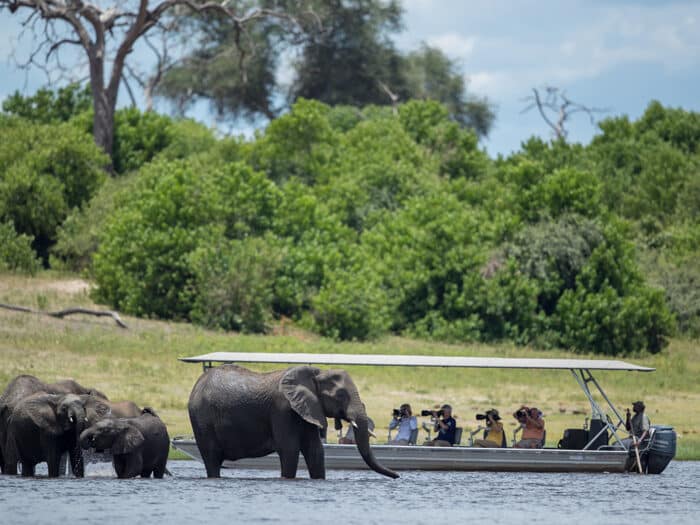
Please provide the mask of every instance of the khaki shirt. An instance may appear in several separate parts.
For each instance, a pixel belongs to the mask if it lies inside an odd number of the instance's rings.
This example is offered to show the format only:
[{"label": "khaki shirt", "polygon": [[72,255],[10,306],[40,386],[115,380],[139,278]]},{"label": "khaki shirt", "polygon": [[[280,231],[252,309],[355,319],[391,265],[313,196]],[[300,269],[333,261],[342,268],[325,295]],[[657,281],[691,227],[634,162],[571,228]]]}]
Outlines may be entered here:
[{"label": "khaki shirt", "polygon": [[634,415],[631,419],[631,429],[632,433],[635,437],[640,438],[645,431],[648,432],[650,428],[650,421],[646,414],[642,412]]}]

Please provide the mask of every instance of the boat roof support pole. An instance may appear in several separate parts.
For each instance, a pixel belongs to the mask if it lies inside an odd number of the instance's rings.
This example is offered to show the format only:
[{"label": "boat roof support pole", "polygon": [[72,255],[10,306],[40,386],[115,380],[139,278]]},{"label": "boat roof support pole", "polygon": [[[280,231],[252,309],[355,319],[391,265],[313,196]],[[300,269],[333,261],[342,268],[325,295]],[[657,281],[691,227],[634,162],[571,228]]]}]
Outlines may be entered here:
[{"label": "boat roof support pole", "polygon": [[590,371],[591,370],[586,370],[588,377],[585,382],[592,382],[606,402],[619,421],[614,426],[606,414],[607,426],[609,428],[618,444],[619,444],[626,449],[623,441],[617,433],[617,430],[620,426],[625,424],[625,422],[617,409],[610,400],[605,392]]},{"label": "boat roof support pole", "polygon": [[617,417],[619,424],[624,424],[624,420],[619,412],[610,400],[600,385],[590,372],[591,371],[587,371],[589,376],[588,381],[592,382],[605,400],[610,408]]},{"label": "boat roof support pole", "polygon": [[[592,416],[593,419],[604,419],[605,414],[600,407],[593,397],[590,391],[588,386],[588,382],[584,374],[584,370],[582,369],[577,371],[572,368],[571,372],[581,388],[588,399],[591,406]],[[587,369],[586,371],[590,377],[590,373]]]},{"label": "boat roof support pole", "polygon": [[[571,371],[577,381],[591,404],[592,412],[592,418],[601,420],[605,422],[605,426],[588,442],[584,449],[587,450],[592,443],[606,430],[610,430],[617,442],[626,450],[623,441],[618,435],[616,431],[622,421],[619,413],[588,369],[581,369],[577,371],[572,369]],[[618,425],[613,425],[609,417],[595,400],[588,385],[592,382],[618,418]]]}]

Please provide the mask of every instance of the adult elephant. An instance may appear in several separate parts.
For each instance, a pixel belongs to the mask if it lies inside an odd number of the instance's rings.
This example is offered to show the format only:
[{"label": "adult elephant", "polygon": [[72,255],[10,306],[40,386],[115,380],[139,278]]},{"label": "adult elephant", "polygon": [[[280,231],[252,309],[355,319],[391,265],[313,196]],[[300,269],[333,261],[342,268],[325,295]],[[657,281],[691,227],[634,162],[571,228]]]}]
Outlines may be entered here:
[{"label": "adult elephant", "polygon": [[[6,438],[7,426],[14,409],[20,401],[30,396],[41,392],[49,394],[64,394],[93,395],[101,399],[107,400],[107,397],[96,389],[85,387],[71,379],[61,380],[54,383],[45,383],[32,375],[19,375],[10,382],[0,397],[0,472],[7,473],[8,466],[5,457]],[[16,466],[10,468],[10,472],[16,472]]]},{"label": "adult elephant", "polygon": [[366,464],[378,473],[394,478],[399,476],[376,461],[369,444],[368,418],[356,387],[347,372],[340,370],[322,370],[308,366],[299,366],[280,371],[260,374],[236,365],[223,365],[206,370],[195,384],[189,400],[188,410],[196,441],[205,464],[208,477],[219,477],[222,461],[252,457],[261,457],[276,451],[280,457],[282,478],[292,478],[296,476],[299,452],[304,456],[311,478],[325,478],[324,453],[319,431],[327,426],[326,417],[347,421],[355,426],[356,445]]},{"label": "adult elephant", "polygon": [[16,474],[16,463],[22,463],[22,476],[33,476],[38,463],[47,462],[49,477],[57,477],[61,473],[59,468],[61,456],[65,453],[69,454],[72,472],[77,477],[84,476],[84,466],[79,437],[83,430],[108,415],[110,409],[103,401],[93,395],[58,394],[37,393],[23,399],[15,407],[7,427],[6,446],[6,467],[10,474]]}]

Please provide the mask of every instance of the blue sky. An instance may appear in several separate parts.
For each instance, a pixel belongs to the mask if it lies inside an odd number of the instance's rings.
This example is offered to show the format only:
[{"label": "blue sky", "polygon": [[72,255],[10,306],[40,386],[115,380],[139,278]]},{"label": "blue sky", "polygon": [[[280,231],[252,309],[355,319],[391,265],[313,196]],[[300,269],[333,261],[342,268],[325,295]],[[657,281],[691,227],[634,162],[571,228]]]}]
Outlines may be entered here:
[{"label": "blue sky", "polygon": [[[593,106],[610,108],[610,115],[626,114],[636,119],[651,99],[656,99],[667,105],[700,111],[700,1],[584,0],[405,0],[405,30],[395,39],[400,48],[410,50],[425,42],[437,46],[460,63],[473,93],[488,96],[497,108],[497,120],[491,135],[483,144],[491,154],[506,153],[518,148],[521,141],[533,134],[548,138],[550,132],[535,112],[520,114],[525,104],[522,100],[533,88],[548,84],[564,88],[572,99]],[[19,30],[18,18],[2,10],[0,19],[0,99],[15,90],[31,93],[44,83],[45,77],[39,70],[28,73],[17,71],[10,56]],[[579,116],[570,126],[570,139],[586,142],[596,130],[585,116]],[[199,105],[192,116],[212,123],[205,106]],[[30,40],[20,40],[19,54],[25,52]],[[132,58],[143,61],[146,55],[138,52]],[[129,101],[123,93],[119,102],[124,105]],[[233,131],[250,131],[243,128],[233,127]]]}]

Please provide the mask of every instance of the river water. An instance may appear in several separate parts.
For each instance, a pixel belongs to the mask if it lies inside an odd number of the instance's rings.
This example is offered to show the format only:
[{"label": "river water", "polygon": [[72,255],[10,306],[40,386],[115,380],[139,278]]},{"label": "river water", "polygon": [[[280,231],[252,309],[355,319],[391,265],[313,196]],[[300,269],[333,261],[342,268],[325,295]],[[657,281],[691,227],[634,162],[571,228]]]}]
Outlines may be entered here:
[{"label": "river water", "polygon": [[700,523],[700,462],[672,462],[662,475],[604,474],[467,473],[461,472],[401,472],[401,479],[391,480],[369,471],[329,471],[326,481],[312,481],[308,479],[280,480],[275,471],[225,470],[223,479],[206,480],[202,464],[191,461],[172,461],[168,465],[174,476],[160,480],[117,480],[109,464],[88,465],[86,478],[34,479],[0,476],[0,524],[130,523],[134,524],[257,523],[262,522],[285,523],[390,524],[432,523],[460,524],[477,520],[483,523],[578,523],[587,525],[601,523]]}]

